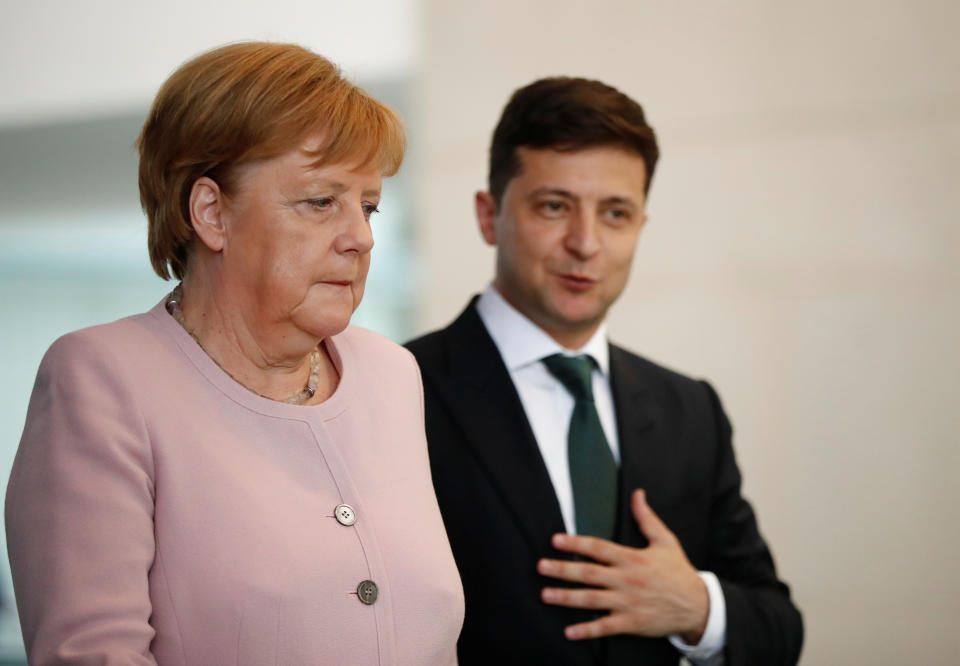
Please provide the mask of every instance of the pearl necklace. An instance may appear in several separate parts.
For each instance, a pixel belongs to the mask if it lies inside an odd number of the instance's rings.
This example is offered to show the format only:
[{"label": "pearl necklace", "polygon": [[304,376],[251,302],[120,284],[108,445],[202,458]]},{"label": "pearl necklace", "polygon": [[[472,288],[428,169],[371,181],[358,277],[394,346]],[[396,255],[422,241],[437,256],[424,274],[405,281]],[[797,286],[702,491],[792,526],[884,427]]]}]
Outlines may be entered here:
[{"label": "pearl necklace", "polygon": [[[181,306],[183,295],[182,284],[178,284],[176,288],[169,294],[165,302],[166,310],[197,343],[206,354],[225,372],[240,385],[254,393],[268,399],[272,399],[251,389],[240,382],[207,353],[202,344],[193,331],[188,328],[185,322]],[[310,373],[306,386],[299,392],[280,402],[296,405],[302,404],[314,396],[322,369],[322,361],[319,348],[315,347],[310,355]]]}]

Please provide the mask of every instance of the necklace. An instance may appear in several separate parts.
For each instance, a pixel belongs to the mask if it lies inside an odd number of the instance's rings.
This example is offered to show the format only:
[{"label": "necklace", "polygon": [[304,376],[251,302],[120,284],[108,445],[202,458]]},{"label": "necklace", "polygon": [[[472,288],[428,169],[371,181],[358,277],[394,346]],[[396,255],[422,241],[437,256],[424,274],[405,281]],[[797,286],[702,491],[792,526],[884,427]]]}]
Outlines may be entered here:
[{"label": "necklace", "polygon": [[[251,392],[268,399],[273,399],[250,389],[240,382],[211,356],[207,352],[198,338],[191,329],[187,327],[183,314],[181,306],[183,295],[182,284],[178,284],[176,288],[169,294],[165,302],[166,310],[197,343],[208,357],[213,361],[236,382]],[[304,403],[315,395],[317,385],[322,369],[321,353],[318,347],[314,347],[310,355],[310,374],[304,388],[299,392],[280,402],[297,405]]]}]

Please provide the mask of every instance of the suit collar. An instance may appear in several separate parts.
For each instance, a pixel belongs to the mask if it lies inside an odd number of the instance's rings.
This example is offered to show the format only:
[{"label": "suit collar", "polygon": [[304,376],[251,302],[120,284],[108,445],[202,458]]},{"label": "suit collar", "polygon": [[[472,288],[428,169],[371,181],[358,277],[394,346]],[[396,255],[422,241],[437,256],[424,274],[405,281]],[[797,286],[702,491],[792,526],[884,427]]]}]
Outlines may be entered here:
[{"label": "suit collar", "polygon": [[639,371],[634,356],[625,350],[614,345],[610,345],[611,384],[613,392],[617,417],[618,430],[621,436],[633,436],[646,430],[652,426],[660,411],[656,393],[645,373]]},{"label": "suit collar", "polygon": [[611,377],[621,448],[621,466],[617,537],[617,542],[634,547],[647,546],[647,541],[639,531],[630,507],[630,499],[634,490],[643,488],[651,499],[668,496],[665,490],[666,479],[655,471],[669,469],[676,452],[673,447],[677,442],[671,442],[663,431],[664,406],[662,397],[652,384],[647,364],[621,348],[611,345]]},{"label": "suit collar", "polygon": [[491,284],[476,301],[476,311],[499,351],[507,368],[512,372],[554,354],[585,354],[594,358],[600,371],[607,377],[609,372],[609,350],[606,324],[602,323],[587,343],[578,349],[566,349],[521,312],[512,306]]},{"label": "suit collar", "polygon": [[[434,382],[438,400],[443,401],[459,423],[476,458],[503,498],[505,507],[519,523],[534,553],[548,555],[550,535],[565,529],[552,484],[515,388],[497,348],[476,311],[478,297],[474,297],[465,310],[443,333],[445,353],[443,370],[424,365],[425,380]],[[651,470],[663,469],[670,459],[670,445],[659,426],[663,415],[662,401],[641,361],[623,349],[610,344],[610,371],[621,450],[621,473],[617,542],[633,546],[647,545],[632,517],[629,500],[633,490],[644,487],[651,497],[663,496],[661,488],[664,480]]]},{"label": "suit collar", "polygon": [[[422,367],[426,379],[436,382],[437,399],[443,402],[462,426],[465,437],[479,464],[502,496],[505,509],[518,521],[534,552],[539,556],[548,554],[550,536],[564,530],[563,520],[549,476],[515,388],[497,348],[477,314],[475,297],[464,311],[444,332],[446,371],[435,372],[434,368]],[[432,441],[431,446],[443,445]]]},{"label": "suit collar", "polygon": [[[506,369],[496,347],[486,330],[476,311],[478,296],[474,296],[464,310],[445,331],[445,343],[446,359],[449,365],[451,379],[469,384],[476,389],[481,389]],[[456,399],[455,395],[446,397]]]}]

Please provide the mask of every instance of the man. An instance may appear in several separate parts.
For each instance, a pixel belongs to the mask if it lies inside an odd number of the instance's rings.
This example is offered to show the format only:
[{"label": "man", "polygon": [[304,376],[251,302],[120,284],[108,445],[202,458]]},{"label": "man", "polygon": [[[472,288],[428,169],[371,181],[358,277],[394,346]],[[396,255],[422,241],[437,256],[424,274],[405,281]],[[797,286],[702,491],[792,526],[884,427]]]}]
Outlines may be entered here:
[{"label": "man", "polygon": [[498,249],[494,283],[447,328],[408,343],[423,371],[427,433],[434,484],[466,594],[466,618],[459,644],[460,664],[677,664],[681,655],[700,665],[765,666],[796,663],[802,640],[802,621],[775,569],[749,505],[741,496],[729,425],[712,387],[667,370],[607,342],[604,318],[626,284],[639,232],[646,221],[645,200],[658,155],[655,136],[637,102],[598,81],[554,77],[534,82],[513,94],[494,133],[490,154],[489,191],[476,194],[476,214],[483,239]]}]

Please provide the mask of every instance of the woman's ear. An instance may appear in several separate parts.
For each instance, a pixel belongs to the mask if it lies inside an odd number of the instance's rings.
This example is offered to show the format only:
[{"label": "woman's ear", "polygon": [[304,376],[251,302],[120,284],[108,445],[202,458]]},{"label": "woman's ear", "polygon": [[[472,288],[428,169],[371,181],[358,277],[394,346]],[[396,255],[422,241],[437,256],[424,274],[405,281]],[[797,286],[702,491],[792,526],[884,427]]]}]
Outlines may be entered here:
[{"label": "woman's ear", "polygon": [[215,181],[208,177],[203,176],[194,182],[190,193],[189,206],[192,227],[202,243],[213,252],[218,252],[223,249],[225,241],[225,226],[224,221],[225,207],[224,194]]}]

